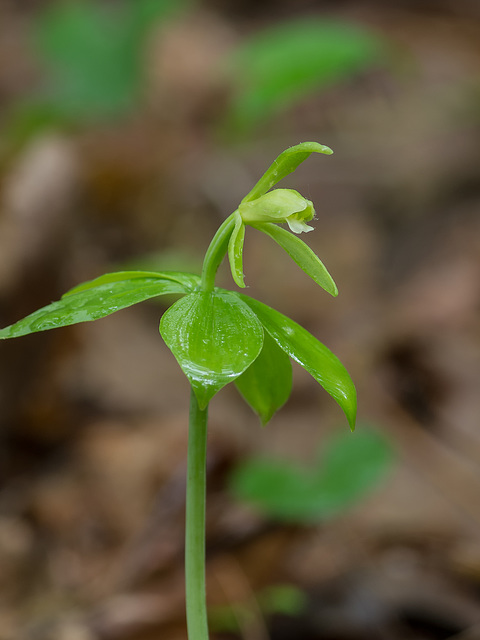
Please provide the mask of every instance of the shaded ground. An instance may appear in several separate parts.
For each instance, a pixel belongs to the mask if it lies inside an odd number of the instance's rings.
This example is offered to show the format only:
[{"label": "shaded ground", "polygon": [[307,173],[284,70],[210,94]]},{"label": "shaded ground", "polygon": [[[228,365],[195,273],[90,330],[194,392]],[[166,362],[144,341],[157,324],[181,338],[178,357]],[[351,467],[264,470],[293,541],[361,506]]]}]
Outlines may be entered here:
[{"label": "shaded ground", "polygon": [[[436,11],[401,4],[389,9],[372,3],[342,4],[340,13],[374,27],[396,46],[395,64],[303,101],[239,146],[219,141],[214,127],[223,91],[212,69],[225,50],[269,18],[267,10],[223,9],[212,3],[174,27],[152,52],[152,106],[124,124],[40,137],[2,164],[0,218],[0,324],[4,326],[55,298],[76,283],[160,251],[171,265],[198,264],[213,232],[272,159],[286,146],[308,139],[322,141],[335,149],[335,156],[308,161],[289,182],[315,202],[319,218],[308,240],[332,272],[342,294],[329,300],[262,237],[249,234],[245,269],[249,292],[291,316],[321,338],[345,362],[359,390],[361,424],[373,424],[390,438],[398,455],[395,469],[373,496],[334,521],[313,527],[283,527],[231,499],[225,481],[233,464],[256,450],[307,463],[324,436],[346,427],[336,406],[303,371],[296,371],[293,397],[264,431],[231,388],[221,392],[211,406],[208,547],[209,598],[212,607],[243,601],[251,615],[237,619],[240,631],[213,637],[251,640],[470,639],[480,638],[480,439],[479,435],[480,167],[480,26],[475,5],[445,4]],[[188,386],[156,333],[162,306],[147,303],[98,322],[1,343],[0,640],[136,640],[185,638],[183,590],[183,521]],[[33,66],[19,43],[29,18],[5,3],[0,24],[0,93],[6,104],[28,83]],[[295,585],[306,598],[298,615],[274,614],[261,604],[265,588],[281,584]],[[290,2],[278,5],[283,17],[293,15]]]}]

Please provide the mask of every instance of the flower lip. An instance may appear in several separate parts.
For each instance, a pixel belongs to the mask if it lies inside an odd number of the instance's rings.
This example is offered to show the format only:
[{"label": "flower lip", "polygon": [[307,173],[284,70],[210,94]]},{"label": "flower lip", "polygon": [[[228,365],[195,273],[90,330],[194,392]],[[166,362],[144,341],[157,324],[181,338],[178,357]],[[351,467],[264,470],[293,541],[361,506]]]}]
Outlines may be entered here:
[{"label": "flower lip", "polygon": [[303,197],[297,191],[290,189],[277,189],[267,193],[252,201],[240,204],[238,211],[242,219],[245,224],[253,224],[261,222],[287,223],[291,231],[295,233],[308,232],[314,228],[305,223],[312,220],[315,214],[312,202]]},{"label": "flower lip", "polygon": [[291,231],[297,234],[304,232],[306,233],[315,229],[312,226],[308,225],[303,221],[293,215],[287,218],[287,223]]}]

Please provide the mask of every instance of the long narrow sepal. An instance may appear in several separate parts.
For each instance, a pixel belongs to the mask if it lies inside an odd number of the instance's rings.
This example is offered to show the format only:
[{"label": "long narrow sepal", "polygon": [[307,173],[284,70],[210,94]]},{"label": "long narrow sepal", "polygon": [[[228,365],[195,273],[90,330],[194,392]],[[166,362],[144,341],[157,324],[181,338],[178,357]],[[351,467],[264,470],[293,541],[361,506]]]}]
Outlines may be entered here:
[{"label": "long narrow sepal", "polygon": [[288,148],[279,155],[248,194],[243,198],[242,204],[256,199],[264,194],[286,176],[296,170],[296,168],[314,152],[329,155],[333,153],[330,148],[322,144],[315,142],[304,142]]},{"label": "long narrow sepal", "polygon": [[268,235],[283,248],[299,267],[320,286],[334,297],[338,296],[338,289],[333,279],[322,262],[310,247],[298,237],[283,228],[271,223],[253,224],[252,226]]}]

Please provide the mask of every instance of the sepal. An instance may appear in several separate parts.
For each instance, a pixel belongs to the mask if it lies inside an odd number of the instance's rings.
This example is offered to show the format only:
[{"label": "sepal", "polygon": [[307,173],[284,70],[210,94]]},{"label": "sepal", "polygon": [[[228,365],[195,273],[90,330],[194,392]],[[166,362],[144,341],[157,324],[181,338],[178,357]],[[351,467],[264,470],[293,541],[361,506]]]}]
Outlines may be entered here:
[{"label": "sepal", "polygon": [[333,153],[331,149],[325,145],[315,142],[304,142],[288,148],[279,155],[248,194],[243,198],[242,203],[251,201],[261,196],[271,189],[277,183],[293,171],[314,152],[329,155]]},{"label": "sepal", "polygon": [[252,225],[257,229],[268,235],[283,248],[299,267],[320,286],[334,297],[338,296],[338,290],[336,284],[323,263],[309,246],[299,238],[283,228],[271,223],[264,223]]}]

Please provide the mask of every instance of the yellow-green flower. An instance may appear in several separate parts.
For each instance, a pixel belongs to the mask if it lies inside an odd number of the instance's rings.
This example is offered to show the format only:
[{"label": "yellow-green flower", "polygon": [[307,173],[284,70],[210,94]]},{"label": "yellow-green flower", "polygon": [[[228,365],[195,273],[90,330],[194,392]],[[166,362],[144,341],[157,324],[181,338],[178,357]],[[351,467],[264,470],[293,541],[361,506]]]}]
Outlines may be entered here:
[{"label": "yellow-green flower", "polygon": [[277,189],[266,193],[253,201],[245,202],[239,205],[238,212],[244,224],[254,225],[257,223],[287,223],[291,231],[297,234],[313,230],[313,228],[305,223],[314,218],[315,212],[312,202],[308,200],[295,190],[289,189]]},{"label": "yellow-green flower", "polygon": [[[266,193],[250,201],[242,202],[234,214],[235,225],[229,240],[228,254],[233,278],[238,286],[245,287],[243,272],[243,248],[245,233],[245,225],[251,225],[271,236],[274,228],[292,238],[293,237],[289,232],[273,224],[287,223],[291,231],[297,234],[314,230],[306,223],[314,218],[315,213],[313,204],[296,191],[291,189],[277,189]],[[285,237],[282,241],[275,237],[274,239],[285,248],[290,255],[295,258],[290,250],[285,245]],[[304,246],[300,239],[295,240]]]}]

